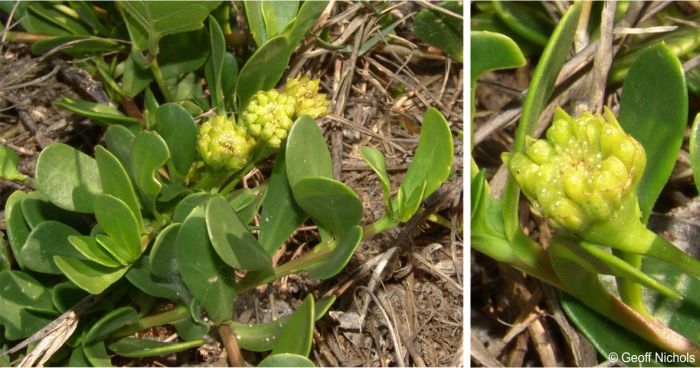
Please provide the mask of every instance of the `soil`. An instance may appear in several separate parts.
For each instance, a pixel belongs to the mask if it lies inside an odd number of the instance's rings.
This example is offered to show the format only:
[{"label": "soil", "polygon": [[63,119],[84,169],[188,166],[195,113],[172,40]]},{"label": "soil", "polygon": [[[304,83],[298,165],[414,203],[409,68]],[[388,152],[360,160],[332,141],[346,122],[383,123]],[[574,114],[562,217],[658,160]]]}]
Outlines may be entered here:
[{"label": "soil", "polygon": [[[311,359],[320,366],[463,366],[464,245],[463,240],[463,142],[455,137],[455,163],[452,178],[424,204],[445,222],[442,226],[419,215],[405,225],[372,240],[363,242],[344,271],[334,278],[320,282],[307,279],[304,275],[291,275],[236,300],[236,319],[245,322],[261,322],[294,310],[309,291],[316,296],[336,295],[337,299],[327,315],[316,324]],[[412,18],[421,7],[419,3],[403,2],[392,6],[393,19],[406,19],[396,29],[396,35],[388,36],[364,54],[325,48],[309,37],[291,58],[288,76],[307,74],[322,80],[322,87],[331,97],[333,113],[319,121],[331,149],[336,175],[359,195],[365,208],[363,225],[383,215],[384,205],[379,181],[359,155],[359,146],[375,146],[385,153],[393,189],[397,188],[416,148],[422,115],[428,107],[437,107],[445,116],[457,138],[463,130],[463,66],[417,40],[411,25]],[[94,96],[72,77],[76,72],[69,58],[56,54],[45,58],[32,56],[26,44],[5,44],[0,55],[0,143],[15,150],[20,158],[19,170],[32,177],[38,153],[51,142],[64,142],[91,154],[95,145],[101,142],[105,127],[52,106],[53,102],[65,96],[93,100]],[[379,18],[360,3],[336,3],[331,13],[323,16],[316,29],[327,29],[332,40],[340,39],[339,44],[363,43],[380,32]],[[141,360],[114,358],[114,363],[122,365],[227,365],[226,353],[215,334],[211,342],[192,351],[159,358]],[[280,262],[298,256],[306,241],[318,239],[316,231],[309,227],[298,231],[278,255]],[[0,182],[0,209],[14,190],[30,190],[15,182]],[[263,167],[246,183],[250,185],[264,181],[270,169]],[[168,327],[145,332],[159,338],[165,338],[174,333]],[[245,353],[244,357],[252,364],[262,358],[260,354]],[[4,231],[4,212],[0,212],[0,228]],[[82,75],[83,81],[96,82]]]}]

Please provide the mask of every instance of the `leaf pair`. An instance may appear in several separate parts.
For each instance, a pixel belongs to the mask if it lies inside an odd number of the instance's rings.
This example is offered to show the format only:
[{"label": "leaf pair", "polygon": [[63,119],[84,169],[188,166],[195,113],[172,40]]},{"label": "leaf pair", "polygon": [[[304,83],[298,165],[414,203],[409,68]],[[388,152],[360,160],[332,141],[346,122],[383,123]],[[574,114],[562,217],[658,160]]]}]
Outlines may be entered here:
[{"label": "leaf pair", "polygon": [[390,198],[391,188],[384,157],[377,149],[369,147],[362,147],[360,152],[362,157],[379,177],[390,217],[398,222],[408,221],[417,211],[422,201],[435,191],[447,178],[451,172],[454,150],[452,136],[448,123],[438,110],[431,108],[425,112],[418,145],[414,158],[400,186],[396,198]]}]

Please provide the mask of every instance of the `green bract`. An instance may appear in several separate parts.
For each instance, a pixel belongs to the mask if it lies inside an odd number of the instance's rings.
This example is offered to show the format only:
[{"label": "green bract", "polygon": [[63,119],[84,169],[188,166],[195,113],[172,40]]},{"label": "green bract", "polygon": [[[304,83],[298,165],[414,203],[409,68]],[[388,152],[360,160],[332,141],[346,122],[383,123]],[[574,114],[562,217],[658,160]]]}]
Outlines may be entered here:
[{"label": "green bract", "polygon": [[546,134],[547,139],[536,140],[527,137],[525,152],[503,155],[508,167],[525,194],[544,215],[550,218],[558,225],[572,232],[584,232],[596,223],[607,221],[616,214],[622,203],[635,194],[636,187],[644,171],[646,161],[643,147],[633,138],[624,132],[610,110],[606,109],[603,116],[586,113],[577,118],[573,118],[560,108],[555,113],[553,122]]},{"label": "green bract", "polygon": [[197,149],[204,162],[214,169],[224,169],[230,171],[236,171],[244,167],[250,160],[252,151],[256,142],[242,127],[236,125],[233,119],[228,119],[223,116],[215,116],[200,126],[197,143]]}]

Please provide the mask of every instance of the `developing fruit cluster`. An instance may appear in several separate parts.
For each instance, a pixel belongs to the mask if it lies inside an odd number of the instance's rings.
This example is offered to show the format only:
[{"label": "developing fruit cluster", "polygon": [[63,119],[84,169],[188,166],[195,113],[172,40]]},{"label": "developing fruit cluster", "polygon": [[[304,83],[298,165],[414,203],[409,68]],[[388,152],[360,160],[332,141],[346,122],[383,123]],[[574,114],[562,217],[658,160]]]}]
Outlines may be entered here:
[{"label": "developing fruit cluster", "polygon": [[525,194],[542,214],[569,231],[578,232],[584,231],[594,224],[607,221],[614,215],[630,195],[634,196],[637,184],[644,171],[646,160],[644,149],[636,140],[624,132],[611,111],[606,109],[603,116],[586,113],[574,119],[561,109],[557,109],[551,126],[546,133],[546,139],[537,140],[527,137],[525,153],[504,154],[504,159],[511,173]]},{"label": "developing fruit cluster", "polygon": [[325,94],[318,93],[320,81],[311,79],[305,76],[300,78],[295,78],[288,81],[283,92],[279,92],[275,90],[259,91],[254,95],[241,115],[242,124],[236,124],[235,119],[217,115],[199,127],[197,147],[200,155],[207,165],[216,170],[238,171],[251,160],[255,146],[264,145],[277,150],[287,136],[293,121],[302,115],[307,115],[315,119],[328,113],[329,102]]}]

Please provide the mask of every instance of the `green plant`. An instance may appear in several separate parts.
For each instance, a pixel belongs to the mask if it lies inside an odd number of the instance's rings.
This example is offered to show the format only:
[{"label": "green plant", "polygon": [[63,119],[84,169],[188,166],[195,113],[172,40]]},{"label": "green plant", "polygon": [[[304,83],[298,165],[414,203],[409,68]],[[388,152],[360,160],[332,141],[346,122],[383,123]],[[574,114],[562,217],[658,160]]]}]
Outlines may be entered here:
[{"label": "green plant", "polygon": [[[184,5],[176,2],[137,2],[106,4],[125,24],[131,49],[90,34],[124,36],[117,24],[86,2],[19,4],[26,30],[57,35],[33,44],[34,52],[63,44],[67,51],[90,56],[87,66],[103,77],[114,102],[124,103],[143,91],[143,117],[127,116],[111,105],[67,99],[55,104],[105,125],[104,144],[95,146],[94,157],[65,144],[53,143],[40,152],[33,183],[16,169],[17,156],[5,146],[0,152],[1,177],[36,187],[32,192],[17,191],[10,196],[5,207],[8,243],[0,263],[0,304],[4,341],[13,342],[33,334],[85,297],[94,302],[80,317],[80,324],[50,364],[110,366],[108,351],[126,357],[136,358],[174,353],[203,345],[213,327],[235,339],[240,349],[271,353],[260,366],[308,364],[314,324],[331,306],[335,297],[315,298],[310,293],[295,312],[274,322],[248,325],[231,320],[236,296],[290,274],[304,272],[312,279],[327,279],[341,272],[361,241],[405,222],[419,211],[421,203],[450,176],[453,157],[452,133],[442,114],[432,107],[426,111],[414,160],[393,199],[382,153],[366,146],[361,153],[380,178],[388,207],[385,217],[362,228],[363,207],[356,193],[333,176],[330,153],[315,119],[327,114],[330,101],[319,90],[319,80],[304,77],[288,79],[284,88],[276,89],[292,52],[327,3],[306,1],[284,10],[246,4],[247,18],[258,47],[239,70],[237,58],[227,50],[228,4],[187,2],[187,19],[171,14]],[[317,227],[321,238],[308,252],[281,265],[272,263],[272,256],[297,229],[309,220]],[[241,180],[261,161],[273,161],[270,179],[255,188],[240,187]],[[179,341],[164,342],[132,337],[136,332],[163,325],[172,325],[177,330]],[[176,59],[167,40],[190,38],[207,40],[193,46],[189,60]],[[94,41],[124,55],[108,63],[99,47],[87,47]],[[57,24],[56,11],[65,17],[75,11],[89,14]],[[196,78],[205,78],[210,95],[206,99]]]},{"label": "green plant", "polygon": [[[472,161],[472,244],[475,249],[499,261],[507,263],[562,290],[562,304],[572,320],[604,356],[613,353],[643,354],[648,351],[668,351],[691,357],[695,363],[700,356],[697,328],[697,305],[698,261],[646,227],[652,209],[669,177],[682,143],[687,120],[688,104],[685,74],[674,51],[663,43],[645,44],[629,64],[623,87],[618,118],[608,109],[601,115],[586,113],[573,117],[558,108],[544,139],[532,139],[536,123],[554,92],[555,80],[565,61],[583,5],[575,4],[569,8],[547,41],[525,97],[512,151],[502,156],[509,174],[501,199],[492,194],[484,172]],[[472,82],[485,70],[515,67],[522,54],[513,42],[487,32],[472,32],[472,53],[482,67],[473,71]],[[555,234],[546,249],[529,237],[521,227],[519,208],[521,190],[530,203],[533,211],[553,228]],[[614,275],[617,284],[602,284],[599,275]],[[678,285],[681,277],[689,282],[689,287]],[[610,326],[610,319],[626,330]],[[691,144],[692,155],[696,148]]]}]

